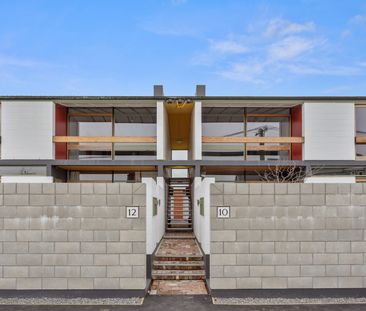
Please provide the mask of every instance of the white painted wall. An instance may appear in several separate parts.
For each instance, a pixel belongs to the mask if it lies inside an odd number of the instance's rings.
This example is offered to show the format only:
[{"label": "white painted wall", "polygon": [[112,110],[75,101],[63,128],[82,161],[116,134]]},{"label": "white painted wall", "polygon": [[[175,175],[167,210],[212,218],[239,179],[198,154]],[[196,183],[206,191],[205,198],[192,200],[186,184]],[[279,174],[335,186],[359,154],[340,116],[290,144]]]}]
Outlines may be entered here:
[{"label": "white painted wall", "polygon": [[[210,184],[215,182],[215,178],[207,178],[195,177],[193,184],[194,188],[193,199],[194,226],[194,232],[197,239],[201,246],[201,247],[205,254],[210,254],[210,242],[211,238],[210,231],[211,233],[210,220],[210,210],[211,212],[210,203]],[[204,217],[200,215],[200,208],[196,202],[202,197],[204,197],[205,207]]]},{"label": "white painted wall", "polygon": [[2,159],[54,159],[54,145],[52,141],[54,134],[54,103],[51,101],[2,101],[1,126],[2,141],[1,156]]},{"label": "white painted wall", "polygon": [[304,179],[304,183],[356,183],[356,177],[354,176],[340,176],[342,175],[336,176],[331,175],[327,176],[325,175],[323,176],[315,176],[307,177]]},{"label": "white painted wall", "polygon": [[25,176],[1,176],[1,182],[4,183],[53,183],[53,177],[49,176],[27,176],[23,175]]},{"label": "white painted wall", "polygon": [[[146,184],[146,250],[147,254],[152,254],[163,236],[165,232],[165,182],[163,177],[157,177],[157,182],[152,178],[142,178],[142,182]],[[156,197],[160,202],[158,209],[157,215],[153,216],[153,197]]]},{"label": "white painted wall", "polygon": [[171,158],[171,154],[169,138],[169,134],[168,115],[165,108],[164,103],[164,101],[157,101],[157,128],[156,126],[157,132],[157,159],[160,160],[167,160]]},{"label": "white painted wall", "polygon": [[191,147],[190,158],[193,160],[201,160],[202,158],[202,105],[201,101],[195,101],[191,117]]},{"label": "white painted wall", "polygon": [[355,112],[354,103],[329,103],[307,102],[303,104],[303,134],[305,138],[303,152],[303,160],[355,160]]}]

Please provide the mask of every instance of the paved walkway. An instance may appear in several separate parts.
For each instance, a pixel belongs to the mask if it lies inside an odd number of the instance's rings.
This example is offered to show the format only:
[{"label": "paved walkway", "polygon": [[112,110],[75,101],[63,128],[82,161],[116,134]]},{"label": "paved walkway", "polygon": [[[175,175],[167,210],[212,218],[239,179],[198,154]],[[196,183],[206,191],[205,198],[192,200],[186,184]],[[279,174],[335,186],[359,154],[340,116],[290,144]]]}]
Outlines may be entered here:
[{"label": "paved walkway", "polygon": [[277,306],[224,306],[212,305],[211,298],[207,295],[202,296],[149,296],[146,298],[143,306],[60,306],[0,306],[0,311],[83,311],[114,311],[118,310],[125,311],[155,311],[159,310],[170,311],[222,311],[227,311],[232,310],[236,311],[240,310],[245,311],[361,311],[366,310],[366,305],[325,305]]}]

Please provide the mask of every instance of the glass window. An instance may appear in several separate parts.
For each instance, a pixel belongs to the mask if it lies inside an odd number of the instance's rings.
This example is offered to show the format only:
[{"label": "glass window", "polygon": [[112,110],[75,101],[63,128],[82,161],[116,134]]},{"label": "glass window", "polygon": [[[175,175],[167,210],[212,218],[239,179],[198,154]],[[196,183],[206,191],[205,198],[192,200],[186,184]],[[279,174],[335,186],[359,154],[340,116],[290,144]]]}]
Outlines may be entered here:
[{"label": "glass window", "polygon": [[[68,136],[112,136],[112,108],[71,108],[69,111]],[[69,159],[90,160],[107,159],[111,159],[112,143],[68,143]]]},{"label": "glass window", "polygon": [[[135,108],[129,107],[127,108],[115,108],[114,113],[115,122],[114,129],[114,136],[147,136],[156,137],[156,107]],[[117,143],[114,145],[115,159],[134,159],[137,157],[140,159],[152,160],[156,158],[156,143],[152,142],[153,143]]]},{"label": "glass window", "polygon": [[[355,107],[356,111],[356,136],[358,137],[362,136],[366,136],[366,107],[364,106],[357,106]],[[357,144],[356,147],[356,158],[359,159],[365,160],[366,158],[366,144]]]}]

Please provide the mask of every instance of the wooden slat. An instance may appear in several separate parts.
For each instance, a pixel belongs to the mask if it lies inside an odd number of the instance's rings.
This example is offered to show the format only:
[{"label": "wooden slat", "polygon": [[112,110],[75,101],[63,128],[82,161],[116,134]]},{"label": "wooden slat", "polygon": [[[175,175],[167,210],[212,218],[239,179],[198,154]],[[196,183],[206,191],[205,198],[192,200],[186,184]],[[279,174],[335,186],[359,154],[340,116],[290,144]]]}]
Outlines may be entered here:
[{"label": "wooden slat", "polygon": [[246,148],[247,151],[288,151],[292,148],[288,145],[253,145],[247,145]]},{"label": "wooden slat", "polygon": [[202,136],[202,142],[205,143],[303,143],[305,138],[301,137],[227,137],[207,136]]},{"label": "wooden slat", "polygon": [[366,161],[366,156],[356,156],[356,160],[362,161]]},{"label": "wooden slat", "polygon": [[156,137],[150,136],[95,136],[53,136],[53,143],[156,143]]},{"label": "wooden slat", "polygon": [[366,144],[366,136],[357,136],[356,139],[355,138],[357,144]]}]

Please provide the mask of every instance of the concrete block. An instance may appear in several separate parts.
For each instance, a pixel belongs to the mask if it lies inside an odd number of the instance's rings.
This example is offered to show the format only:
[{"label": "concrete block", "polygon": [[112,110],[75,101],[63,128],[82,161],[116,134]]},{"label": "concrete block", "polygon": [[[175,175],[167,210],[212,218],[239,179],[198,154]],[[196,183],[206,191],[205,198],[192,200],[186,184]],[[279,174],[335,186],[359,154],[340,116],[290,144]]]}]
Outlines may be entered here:
[{"label": "concrete block", "polygon": [[210,263],[212,265],[235,265],[236,263],[236,255],[234,254],[211,254]]},{"label": "concrete block", "polygon": [[278,206],[295,206],[300,204],[300,196],[298,195],[293,195],[287,194],[289,195],[276,195],[275,198],[275,204]]},{"label": "concrete block", "polygon": [[112,289],[119,289],[119,282],[120,282],[119,278],[95,278],[94,281],[94,289],[99,289],[103,290]]},{"label": "concrete block", "polygon": [[68,184],[66,183],[57,183],[56,182],[55,187],[56,194],[67,194],[68,192]]},{"label": "concrete block", "polygon": [[210,247],[211,254],[222,253],[224,252],[223,247],[223,242],[211,242]]},{"label": "concrete block", "polygon": [[362,288],[363,286],[363,278],[361,277],[338,277],[338,288]]},{"label": "concrete block", "polygon": [[22,206],[29,205],[29,195],[27,194],[8,194],[10,195],[5,194],[3,197],[4,205],[13,206]]},{"label": "concrete block", "polygon": [[249,184],[245,183],[237,183],[236,186],[236,193],[239,194],[249,194]]},{"label": "concrete block", "polygon": [[356,194],[362,194],[363,192],[363,185],[359,183],[354,183],[356,184],[351,184],[351,193]]},{"label": "concrete block", "polygon": [[275,276],[275,273],[274,266],[266,266],[263,265],[259,266],[250,266],[249,269],[251,278],[252,277],[271,277]]},{"label": "concrete block", "polygon": [[312,237],[313,233],[311,230],[290,230],[288,233],[288,241],[312,241]]},{"label": "concrete block", "polygon": [[3,242],[3,251],[5,254],[9,254],[16,253],[14,254],[21,253],[28,253],[28,243],[26,242]]},{"label": "concrete block", "polygon": [[0,206],[0,217],[3,218],[11,218],[16,216],[16,212],[17,212],[16,208],[12,206]]},{"label": "concrete block", "polygon": [[80,267],[78,266],[56,266],[55,269],[55,276],[57,277],[61,277],[76,278],[80,277]]},{"label": "concrete block", "polygon": [[115,194],[119,194],[119,187],[120,189],[119,183],[108,183],[106,187],[106,192],[108,195]]},{"label": "concrete block", "polygon": [[[302,229],[313,230],[313,239],[315,234],[318,230],[314,230],[315,229],[324,229],[326,228],[325,219],[323,218],[315,218],[311,216],[312,217],[301,218],[300,221],[300,228]],[[309,207],[310,209],[312,208],[310,207]]]},{"label": "concrete block", "polygon": [[327,194],[326,197],[326,203],[327,205],[342,206],[349,206],[351,202],[351,195],[349,194]]},{"label": "concrete block", "polygon": [[276,183],[275,186],[275,192],[277,195],[282,194],[287,194],[287,184],[285,183]]},{"label": "concrete block", "polygon": [[337,209],[337,215],[340,217],[349,217],[353,218],[364,217],[365,215],[365,207],[363,206],[338,206]]},{"label": "concrete block", "polygon": [[119,241],[119,231],[115,230],[111,230],[107,231],[95,231],[94,234],[94,240],[97,241]]},{"label": "concrete block", "polygon": [[259,217],[272,217],[276,215],[276,211],[273,206],[264,206],[259,208],[255,206],[249,206],[248,209],[248,217],[252,218]]},{"label": "concrete block", "polygon": [[338,260],[339,264],[360,265],[364,263],[363,254],[364,253],[355,253],[353,254],[338,254]]},{"label": "concrete block", "polygon": [[362,277],[366,276],[366,267],[363,263],[363,265],[351,265],[351,276],[353,276],[357,277],[364,276]]},{"label": "concrete block", "polygon": [[246,278],[238,278],[237,281],[237,289],[258,289],[262,288],[262,278],[244,277]]},{"label": "concrete block", "polygon": [[[114,253],[118,254],[122,253],[131,253],[132,251],[132,244],[139,243],[140,245],[140,242],[132,242],[134,243],[128,242],[108,242],[106,243],[107,247],[107,253]],[[146,243],[145,242],[141,242],[141,245],[142,243],[145,247]]]},{"label": "concrete block", "polygon": [[273,277],[271,278],[263,278],[262,281],[262,288],[265,289],[280,289],[287,288],[287,278]]},{"label": "concrete block", "polygon": [[288,264],[291,265],[311,265],[313,262],[313,254],[293,253],[295,254],[288,254]]},{"label": "concrete block", "polygon": [[120,233],[120,240],[121,242],[125,241],[126,242],[141,241],[145,241],[146,239],[146,232],[143,230],[136,230],[132,231],[128,230],[121,230]]},{"label": "concrete block", "polygon": [[[33,194],[42,194],[42,185],[44,184],[37,183],[34,183],[30,184],[30,193]],[[50,184],[53,185],[55,184]]]},{"label": "concrete block", "polygon": [[91,195],[93,194],[86,195],[82,194],[81,197],[81,204],[87,206],[106,206],[107,204],[106,194],[99,194]]},{"label": "concrete block", "polygon": [[68,265],[73,266],[78,265],[76,266],[92,265],[93,263],[93,255],[91,254],[68,254],[68,257],[67,261]]},{"label": "concrete block", "polygon": [[300,251],[300,243],[298,242],[275,242],[275,253],[299,253]]},{"label": "concrete block", "polygon": [[84,194],[93,194],[94,192],[93,184],[91,183],[82,183],[81,186],[81,193]]},{"label": "concrete block", "polygon": [[241,266],[237,265],[235,266],[224,266],[224,278],[227,277],[231,278],[232,277],[237,277],[237,278],[241,277],[245,277],[249,276],[249,266]]},{"label": "concrete block", "polygon": [[137,278],[141,278],[146,277],[146,266],[140,265],[138,266],[133,266],[132,269],[132,276]]},{"label": "concrete block", "polygon": [[250,253],[273,253],[275,248],[275,243],[273,242],[250,242],[249,245],[249,249]]},{"label": "concrete block", "polygon": [[300,249],[301,253],[324,253],[325,249],[325,246],[326,242],[301,242],[300,245]]},{"label": "concrete block", "polygon": [[79,183],[68,183],[68,193],[71,194],[81,194],[81,184]]},{"label": "concrete block", "polygon": [[[114,277],[118,277],[127,278],[132,277],[132,266],[108,266],[107,269],[107,277],[109,278]],[[145,272],[146,274],[146,271]]]},{"label": "concrete block", "polygon": [[287,241],[287,230],[262,230],[262,240],[265,241]]},{"label": "concrete block", "polygon": [[313,192],[313,184],[309,183],[302,183],[304,184],[300,184],[300,193],[303,194],[312,194]]},{"label": "concrete block", "polygon": [[145,265],[146,261],[146,257],[145,254],[120,254],[119,258],[120,256],[119,264],[123,266],[124,265]]},{"label": "concrete block", "polygon": [[28,266],[34,266],[41,265],[42,263],[42,255],[38,254],[18,254],[17,253],[16,258],[17,265]]},{"label": "concrete block", "polygon": [[312,277],[290,277],[292,278],[288,278],[288,288],[296,288],[294,289],[301,288],[312,288]]},{"label": "concrete block", "polygon": [[67,255],[65,254],[42,254],[42,264],[46,266],[59,266],[66,265],[67,263]]},{"label": "concrete block", "polygon": [[55,196],[53,195],[49,195],[31,194],[30,197],[30,205],[37,206],[43,206],[54,205],[55,203]]},{"label": "concrete block", "polygon": [[351,270],[350,265],[326,265],[326,276],[334,276],[338,277],[341,276],[351,276]]},{"label": "concrete block", "polygon": [[91,230],[68,230],[68,241],[72,242],[73,241],[93,241],[93,231]]},{"label": "concrete block", "polygon": [[121,210],[119,206],[112,207],[112,206],[107,207],[103,206],[104,207],[94,207],[94,215],[95,217],[108,218],[119,218],[121,217],[120,210]]},{"label": "concrete block", "polygon": [[302,205],[309,206],[320,205],[324,205],[325,203],[325,195],[317,194],[313,194],[309,195],[305,194],[306,195],[302,194],[300,198],[300,204]]},{"label": "concrete block", "polygon": [[262,230],[275,229],[276,225],[276,219],[273,217],[260,218],[258,217],[259,218],[254,218],[250,219],[250,229],[260,229]]},{"label": "concrete block", "polygon": [[67,278],[43,278],[42,281],[42,288],[51,290],[54,289],[67,289]]},{"label": "concrete block", "polygon": [[273,194],[271,195],[275,194],[275,188],[275,184],[271,183],[263,183],[262,186],[262,194]]},{"label": "concrete block", "polygon": [[236,256],[236,260],[238,265],[257,265],[262,263],[262,255],[260,254],[237,254]]},{"label": "concrete block", "polygon": [[262,231],[260,230],[238,230],[237,229],[236,234],[237,241],[261,241],[262,239]]},{"label": "concrete block", "polygon": [[12,289],[16,289],[16,278],[1,278],[0,281],[0,289],[8,290]]},{"label": "concrete block", "polygon": [[42,232],[39,230],[18,230],[16,236],[17,241],[21,242],[24,241],[42,241]]},{"label": "concrete block", "polygon": [[337,194],[338,192],[338,188],[337,184],[326,184],[326,193],[329,194]]},{"label": "concrete block", "polygon": [[132,200],[133,198],[132,204],[135,206],[145,206],[146,204],[146,196],[145,194],[141,195],[137,194],[134,194]]},{"label": "concrete block", "polygon": [[78,242],[55,242],[55,253],[69,254],[70,253],[80,253],[80,243]]},{"label": "concrete block", "polygon": [[263,254],[262,257],[262,263],[265,265],[283,265],[287,264],[287,254],[275,254],[271,253],[273,254]]},{"label": "concrete block", "polygon": [[275,204],[274,199],[274,195],[250,195],[249,200],[249,204],[252,206],[259,206],[257,207],[266,206],[274,206]]},{"label": "concrete block", "polygon": [[120,194],[133,194],[133,192],[132,188],[133,184],[129,183],[119,183],[120,189]]},{"label": "concrete block", "polygon": [[81,219],[81,229],[92,230],[105,230],[106,228],[106,219],[102,218],[85,218]]},{"label": "concrete block", "polygon": [[120,278],[120,289],[145,289],[146,287],[146,279],[144,278]]},{"label": "concrete block", "polygon": [[247,242],[224,242],[224,253],[228,254],[247,253],[249,252],[249,243]]},{"label": "concrete block", "polygon": [[83,265],[85,266],[81,266],[81,277],[103,278],[107,276],[106,270],[107,272],[107,267],[103,266],[87,266]]},{"label": "concrete block", "polygon": [[93,186],[95,195],[96,194],[106,194],[107,192],[107,187],[105,183],[94,183]]},{"label": "concrete block", "polygon": [[250,227],[248,219],[246,219],[240,218],[236,219],[230,218],[232,219],[224,219],[224,229],[228,230],[239,229],[245,229]]},{"label": "concrete block", "polygon": [[93,283],[94,278],[68,278],[68,289],[92,289],[94,288]]},{"label": "concrete block", "polygon": [[336,206],[314,206],[312,207],[313,211],[313,214],[314,218],[323,217],[337,217],[338,215],[337,216],[338,207]]},{"label": "concrete block", "polygon": [[353,244],[354,242],[355,241],[362,241],[363,239],[363,230],[338,230],[338,240],[343,241],[352,241]]},{"label": "concrete block", "polygon": [[313,233],[313,240],[316,241],[337,241],[338,239],[338,230],[314,230]]},{"label": "concrete block", "polygon": [[326,242],[326,247],[325,251],[328,253],[349,253],[351,248],[350,245],[352,243],[348,242]]},{"label": "concrete block", "polygon": [[300,269],[301,276],[309,276],[316,277],[325,276],[325,265],[302,265]]},{"label": "concrete block", "polygon": [[141,194],[146,194],[146,184],[140,183],[133,183],[132,186],[132,190],[134,195],[136,194],[140,195],[139,194],[143,195]]},{"label": "concrete block", "polygon": [[225,195],[230,194],[236,194],[236,184],[234,183],[224,183],[223,187],[224,191],[224,193]]},{"label": "concrete block", "polygon": [[211,240],[212,242],[229,241],[236,241],[236,231],[234,230],[226,230],[220,231],[222,230],[218,230],[216,231],[212,231],[211,234]]},{"label": "concrete block", "polygon": [[3,277],[6,278],[11,278],[16,277],[14,278],[28,277],[28,271],[29,267],[27,266],[22,266],[18,265],[16,266],[4,266],[3,269]]},{"label": "concrete block", "polygon": [[365,206],[366,204],[366,194],[354,194],[352,195],[351,196],[351,205],[358,206]]},{"label": "concrete block", "polygon": [[42,233],[42,240],[45,242],[58,242],[67,241],[67,231],[65,230],[43,230]]},{"label": "concrete block", "polygon": [[79,218],[75,218],[70,217],[66,218],[62,218],[58,220],[55,224],[55,229],[59,229],[64,230],[62,229],[68,230],[72,230],[81,229],[81,222]]},{"label": "concrete block", "polygon": [[299,277],[300,275],[300,266],[281,265],[277,265],[276,267],[275,265],[275,273],[276,277]]},{"label": "concrete block", "polygon": [[316,183],[312,184],[313,186],[313,193],[316,194],[325,194],[326,192],[326,185],[324,184],[319,184],[321,183],[317,184]]},{"label": "concrete block", "polygon": [[316,264],[335,265],[338,263],[338,254],[313,254],[313,263]]},{"label": "concrete block", "polygon": [[221,205],[238,206],[248,206],[249,202],[249,197],[248,195],[244,195],[235,194],[231,195],[225,195],[223,198],[223,202],[219,201],[214,201],[217,205]]},{"label": "concrete block", "polygon": [[16,184],[16,189],[18,194],[28,194],[29,192],[29,184],[25,183],[20,183]]},{"label": "concrete block", "polygon": [[[56,197],[56,205],[65,206],[77,206],[81,205],[80,195],[72,194],[57,194]],[[57,190],[57,186],[56,187],[56,192]],[[59,184],[55,184],[57,185]]]},{"label": "concrete block", "polygon": [[16,254],[0,254],[0,264],[1,266],[12,265],[16,265]]},{"label": "concrete block", "polygon": [[337,278],[335,277],[314,277],[313,280],[313,288],[337,288]]},{"label": "concrete block", "polygon": [[18,290],[28,290],[32,289],[33,290],[42,288],[42,279],[40,278],[17,278],[17,281],[16,286]]},{"label": "concrete block", "polygon": [[[55,192],[55,183],[49,183],[45,184],[42,184],[42,193],[45,194],[53,194],[54,196]],[[30,188],[30,193],[33,194],[32,188]],[[32,186],[32,184],[29,185]],[[70,183],[69,185],[71,185]],[[37,192],[36,194],[38,194]]]},{"label": "concrete block", "polygon": [[29,269],[29,277],[34,278],[32,277],[45,278],[50,278],[54,277],[54,267],[52,266],[30,266]]},{"label": "concrete block", "polygon": [[89,254],[98,253],[106,253],[106,242],[85,242],[81,243],[81,253],[91,253]]},{"label": "concrete block", "polygon": [[211,289],[236,289],[236,279],[234,278],[211,278],[210,281],[210,285]]},{"label": "concrete block", "polygon": [[224,276],[224,266],[210,266],[210,277],[213,278],[223,278]]},{"label": "concrete block", "polygon": [[220,206],[224,205],[224,196],[222,195],[211,195],[210,198],[211,206]]},{"label": "concrete block", "polygon": [[275,229],[289,230],[294,229],[300,229],[300,219],[296,218],[283,217],[279,218],[275,218]]},{"label": "concrete block", "polygon": [[4,184],[3,185],[3,194],[14,194],[18,193],[16,191],[16,185],[18,184],[12,183],[6,183]]},{"label": "concrete block", "polygon": [[114,265],[119,265],[119,255],[117,254],[95,254],[94,257],[94,265],[101,265],[105,266]]}]

